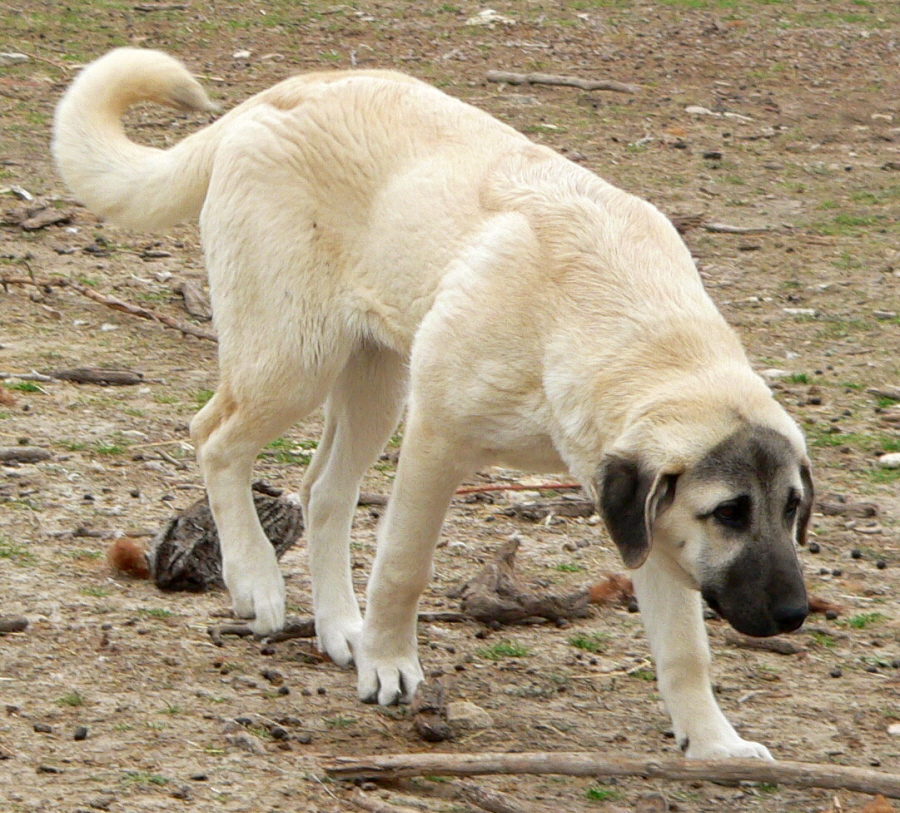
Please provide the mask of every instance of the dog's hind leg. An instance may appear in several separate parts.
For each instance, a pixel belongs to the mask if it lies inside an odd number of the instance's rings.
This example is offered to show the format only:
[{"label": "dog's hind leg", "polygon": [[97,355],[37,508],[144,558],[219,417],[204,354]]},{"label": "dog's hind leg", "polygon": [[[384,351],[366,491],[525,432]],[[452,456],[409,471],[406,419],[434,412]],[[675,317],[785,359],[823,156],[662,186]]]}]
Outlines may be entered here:
[{"label": "dog's hind leg", "polygon": [[632,574],[637,600],[647,633],[656,667],[659,689],[671,717],[677,742],[688,757],[698,759],[735,758],[751,758],[772,759],[768,749],[761,744],[742,739],[725,717],[715,700],[710,679],[710,654],[704,621],[700,593],[673,570],[675,566],[652,552],[645,563]]},{"label": "dog's hind leg", "polygon": [[328,380],[314,379],[304,391],[295,379],[287,381],[286,373],[257,381],[246,364],[243,377],[224,376],[215,395],[192,421],[191,432],[219,536],[224,580],[231,596],[233,611],[240,617],[254,619],[249,626],[258,634],[267,634],[281,629],[284,622],[284,584],[272,546],[266,538],[256,512],[250,487],[253,464],[260,450],[320,404],[327,391]]},{"label": "dog's hind leg", "polygon": [[326,404],[325,429],[301,488],[312,583],[316,630],[319,648],[341,666],[350,666],[363,622],[354,593],[348,542],[359,491],[359,482],[365,471],[374,461],[396,426],[405,393],[406,371],[404,358],[389,350],[364,347],[351,357],[338,379]]},{"label": "dog's hind leg", "polygon": [[420,415],[413,400],[410,405],[399,464],[388,508],[379,528],[377,553],[368,586],[366,616],[357,657],[359,695],[361,700],[384,705],[410,701],[423,676],[417,653],[416,627],[418,601],[432,574],[432,560],[444,517],[457,485],[471,471],[471,466],[462,463],[439,426]]}]

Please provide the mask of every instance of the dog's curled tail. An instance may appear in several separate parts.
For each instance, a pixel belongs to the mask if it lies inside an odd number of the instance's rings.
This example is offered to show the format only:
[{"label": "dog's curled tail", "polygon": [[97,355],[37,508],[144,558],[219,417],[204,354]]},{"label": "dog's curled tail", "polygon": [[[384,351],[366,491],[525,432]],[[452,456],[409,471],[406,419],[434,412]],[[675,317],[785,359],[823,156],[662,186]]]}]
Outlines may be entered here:
[{"label": "dog's curled tail", "polygon": [[88,208],[122,226],[156,231],[198,215],[206,196],[215,145],[214,128],[205,128],[166,150],[140,145],[127,138],[121,119],[127,109],[138,102],[149,101],[184,110],[215,110],[202,87],[179,61],[159,51],[120,47],[92,63],[80,73],[56,107],[52,147],[54,161],[65,183]]}]

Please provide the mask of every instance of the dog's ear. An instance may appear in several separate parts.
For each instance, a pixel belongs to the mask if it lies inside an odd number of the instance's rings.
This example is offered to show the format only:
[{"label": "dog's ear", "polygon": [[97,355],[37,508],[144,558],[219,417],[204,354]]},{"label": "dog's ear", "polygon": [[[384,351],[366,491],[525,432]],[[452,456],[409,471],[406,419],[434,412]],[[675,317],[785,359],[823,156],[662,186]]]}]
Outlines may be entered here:
[{"label": "dog's ear", "polygon": [[674,500],[677,475],[663,472],[652,473],[643,468],[638,460],[616,456],[609,456],[602,465],[596,484],[599,495],[599,509],[607,528],[621,555],[626,566],[633,569],[640,567],[648,556],[652,545],[652,527],[657,515]]},{"label": "dog's ear", "polygon": [[803,464],[801,467],[801,477],[804,493],[800,504],[798,508],[796,530],[796,542],[801,547],[806,547],[807,543],[807,531],[815,500],[815,493],[814,486],[809,465]]}]

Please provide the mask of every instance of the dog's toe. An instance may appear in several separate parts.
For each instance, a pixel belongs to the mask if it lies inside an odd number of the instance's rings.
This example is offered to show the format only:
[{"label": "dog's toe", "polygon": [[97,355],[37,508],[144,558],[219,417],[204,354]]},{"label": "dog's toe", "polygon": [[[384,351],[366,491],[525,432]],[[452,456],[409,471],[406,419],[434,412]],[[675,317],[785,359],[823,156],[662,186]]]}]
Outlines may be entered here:
[{"label": "dog's toe", "polygon": [[372,704],[376,703],[383,706],[388,706],[411,702],[416,689],[424,677],[417,661],[412,666],[405,669],[392,665],[386,665],[378,668],[366,669],[360,668],[358,684],[359,697],[362,702]]},{"label": "dog's toe", "polygon": [[320,651],[326,653],[336,665],[342,668],[351,668],[354,664],[353,648],[358,637],[358,632],[331,634],[322,634],[317,636],[317,646]]},{"label": "dog's toe", "polygon": [[690,759],[759,759],[765,761],[775,761],[768,748],[762,744],[737,738],[726,741],[718,742],[698,743],[696,748],[693,744],[687,749],[686,756]]}]

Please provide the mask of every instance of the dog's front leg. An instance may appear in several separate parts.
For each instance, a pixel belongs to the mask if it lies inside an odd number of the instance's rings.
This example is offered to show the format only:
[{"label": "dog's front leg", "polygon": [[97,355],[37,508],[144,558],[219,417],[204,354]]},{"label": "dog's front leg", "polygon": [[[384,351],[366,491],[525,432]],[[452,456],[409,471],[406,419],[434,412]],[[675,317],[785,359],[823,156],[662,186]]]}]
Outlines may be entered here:
[{"label": "dog's front leg", "polygon": [[722,713],[714,696],[710,676],[710,653],[703,619],[701,595],[670,569],[673,565],[653,554],[633,575],[636,596],[647,633],[656,667],[658,686],[671,717],[676,739],[686,756],[693,759],[748,758],[773,759],[768,749],[761,744],[742,739]]},{"label": "dog's front leg", "polygon": [[359,696],[362,701],[384,705],[410,701],[423,676],[417,653],[417,603],[431,576],[433,555],[444,517],[455,489],[468,470],[459,466],[440,441],[435,441],[435,433],[410,416],[407,425],[398,470],[388,507],[379,529],[378,548],[367,591],[367,604],[359,654],[357,658]]}]

